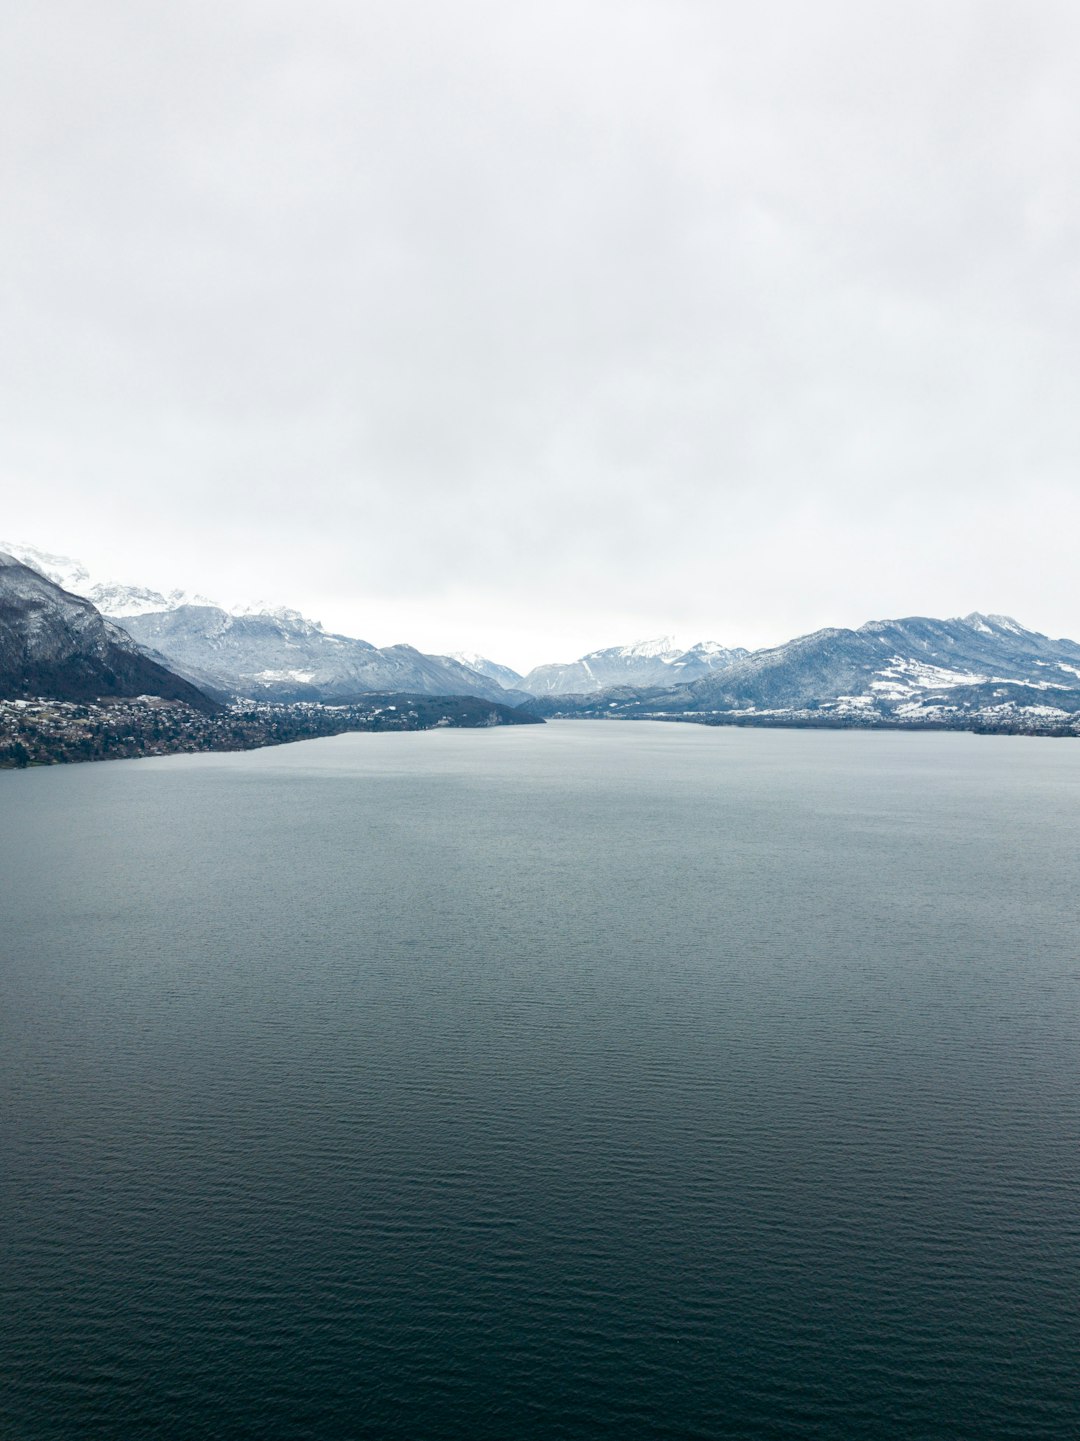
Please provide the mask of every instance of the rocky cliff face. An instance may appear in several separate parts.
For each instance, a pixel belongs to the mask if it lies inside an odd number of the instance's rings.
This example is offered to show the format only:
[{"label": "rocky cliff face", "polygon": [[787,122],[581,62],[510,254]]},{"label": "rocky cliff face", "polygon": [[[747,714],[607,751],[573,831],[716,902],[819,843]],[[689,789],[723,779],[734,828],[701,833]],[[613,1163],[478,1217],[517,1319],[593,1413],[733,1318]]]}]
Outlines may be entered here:
[{"label": "rocky cliff face", "polygon": [[193,684],[146,656],[126,633],[103,617],[89,600],[70,593],[6,553],[0,551],[0,694],[8,699],[40,696],[69,701],[148,695],[183,701],[203,711],[214,711],[215,703]]}]

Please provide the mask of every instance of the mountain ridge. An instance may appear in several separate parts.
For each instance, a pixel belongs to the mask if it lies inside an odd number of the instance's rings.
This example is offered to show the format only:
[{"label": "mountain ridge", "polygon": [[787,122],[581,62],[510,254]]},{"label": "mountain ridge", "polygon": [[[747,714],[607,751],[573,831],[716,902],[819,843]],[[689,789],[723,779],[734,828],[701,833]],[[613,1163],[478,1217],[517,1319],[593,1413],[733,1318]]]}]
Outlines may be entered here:
[{"label": "mountain ridge", "polygon": [[407,644],[379,648],[366,641],[333,633],[289,609],[237,615],[213,606],[182,605],[170,611],[118,618],[118,622],[139,644],[163,657],[177,671],[227,694],[283,702],[298,701],[345,702],[369,693],[394,691],[433,695],[473,695],[480,699],[518,705],[531,699],[527,694],[509,689],[449,657],[428,655]]},{"label": "mountain ridge", "polygon": [[0,551],[0,695],[10,698],[47,696],[66,701],[149,695],[182,702],[206,714],[218,709],[215,699],[149,656],[118,626],[101,615],[89,599],[69,592],[5,551]]},{"label": "mountain ridge", "polygon": [[[1030,630],[1010,617],[971,612],[968,616],[946,620],[918,616],[867,622],[858,628],[828,627],[742,657],[723,669],[689,684],[633,690],[625,688],[561,699],[562,713],[638,716],[647,714],[705,719],[787,718],[833,723],[1002,721],[1024,715],[1073,716],[1080,710],[1080,645],[1068,639],[1055,640]],[[542,710],[557,714],[560,702],[550,698]]]},{"label": "mountain ridge", "polygon": [[162,591],[93,579],[88,568],[78,560],[20,544],[11,549],[27,566],[66,588],[76,586],[152,658],[211,695],[280,702],[347,702],[368,694],[392,691],[439,696],[468,694],[487,701],[517,705],[530,701],[530,695],[508,683],[517,673],[489,661],[480,672],[452,656],[430,655],[404,643],[380,648],[364,640],[327,631],[322,624],[287,606],[258,601],[229,608],[185,590]]},{"label": "mountain ridge", "polygon": [[743,648],[728,648],[715,641],[703,641],[689,647],[680,646],[670,636],[593,650],[572,662],[547,664],[532,668],[521,680],[521,688],[534,696],[597,693],[614,686],[629,684],[642,687],[667,683],[686,682],[724,668],[749,653]]},{"label": "mountain ridge", "polygon": [[[146,656],[213,696],[283,703],[340,703],[379,691],[471,696],[505,703],[534,705],[546,714],[754,719],[796,718],[802,723],[990,723],[1018,716],[1070,716],[1080,711],[1080,643],[1030,630],[1008,615],[977,611],[943,620],[919,615],[867,621],[856,627],[827,627],[754,652],[706,640],[687,647],[668,635],[590,651],[575,661],[536,666],[524,676],[479,654],[428,655],[407,644],[379,648],[364,640],[332,633],[292,608],[261,603],[229,610],[181,591],[162,593],[127,587],[131,606],[167,598],[166,608],[113,617]],[[87,588],[90,574],[79,562],[34,550],[40,566],[61,567],[66,578]]]}]

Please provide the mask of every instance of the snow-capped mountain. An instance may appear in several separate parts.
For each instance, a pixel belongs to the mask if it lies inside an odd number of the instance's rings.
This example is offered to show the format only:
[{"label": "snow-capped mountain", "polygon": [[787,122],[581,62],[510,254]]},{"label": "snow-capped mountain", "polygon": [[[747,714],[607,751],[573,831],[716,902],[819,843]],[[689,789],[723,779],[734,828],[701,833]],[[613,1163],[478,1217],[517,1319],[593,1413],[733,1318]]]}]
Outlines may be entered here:
[{"label": "snow-capped mountain", "polygon": [[678,644],[671,636],[593,651],[573,662],[541,665],[529,672],[520,683],[522,688],[534,695],[594,694],[616,686],[648,687],[687,683],[726,668],[748,653],[742,648],[730,649],[716,642],[701,642],[689,647]]},{"label": "snow-capped mountain", "polygon": [[331,633],[293,609],[261,602],[230,610],[183,591],[160,591],[95,579],[79,561],[26,546],[12,546],[7,564],[55,583],[70,600],[84,595],[124,630],[109,626],[109,645],[125,634],[162,666],[216,696],[344,702],[375,692],[473,696],[517,705],[534,698],[547,714],[680,715],[697,718],[838,723],[1007,721],[1011,718],[1075,716],[1080,712],[1080,644],[1034,633],[1010,617],[976,612],[948,620],[919,617],[868,622],[857,629],[828,628],[755,653],[709,641],[686,646],[670,636],[596,650],[570,663],[538,666],[525,676],[475,653],[432,657],[404,644],[380,648],[360,639]]},{"label": "snow-capped mountain", "polygon": [[522,675],[509,667],[491,660],[474,652],[455,652],[449,657],[472,671],[496,681],[507,690],[522,690]]},{"label": "snow-capped mountain", "polygon": [[799,707],[825,704],[918,711],[935,698],[972,689],[1020,686],[1052,699],[1054,692],[1075,692],[1080,680],[1080,646],[1069,640],[1056,641],[1026,629],[1011,618],[976,614],[944,621],[923,617],[868,622],[857,630],[827,629],[749,657],[723,676],[697,683],[690,689],[695,701],[716,704]]},{"label": "snow-capped mountain", "polygon": [[62,556],[17,543],[0,541],[0,551],[39,573],[59,586],[73,594],[86,596],[93,582],[87,568],[80,562],[70,557]]},{"label": "snow-capped mountain", "polygon": [[87,594],[102,612],[119,619],[174,610],[184,605],[214,605],[213,601],[197,593],[176,589],[164,594],[141,587],[123,585],[116,583],[96,583]]},{"label": "snow-capped mountain", "polygon": [[946,621],[920,617],[869,622],[856,630],[829,628],[744,657],[723,670],[686,685],[655,687],[651,691],[612,690],[599,700],[583,698],[577,710],[602,708],[607,714],[685,714],[700,717],[763,717],[826,721],[950,721],[962,716],[1070,715],[1080,709],[1080,645],[1070,640],[1055,640],[1027,629],[1009,617],[976,613]]},{"label": "snow-capped mountain", "polygon": [[147,656],[120,627],[104,618],[90,601],[67,590],[9,554],[0,552],[0,696],[7,698],[46,697],[75,701],[147,695],[183,701],[203,711],[216,708],[195,686]]},{"label": "snow-capped mountain", "polygon": [[523,693],[507,692],[499,683],[448,657],[426,655],[405,644],[379,648],[363,640],[330,633],[320,625],[287,608],[236,615],[215,606],[185,604],[168,611],[123,617],[119,622],[135,640],[194,682],[224,694],[279,701],[315,700],[340,703],[369,693],[393,691],[433,695],[471,695],[512,704],[530,699]]},{"label": "snow-capped mountain", "polygon": [[25,545],[0,542],[0,549],[69,592],[90,599],[98,610],[113,617],[126,617],[174,609],[183,604],[214,605],[213,601],[194,593],[177,589],[165,593],[152,589],[94,577],[82,562]]},{"label": "snow-capped mountain", "polygon": [[[435,695],[470,695],[514,705],[530,699],[523,691],[513,689],[517,674],[488,662],[489,672],[477,671],[453,657],[426,655],[405,644],[378,648],[363,640],[326,632],[321,624],[288,607],[257,601],[229,610],[204,597],[180,589],[166,592],[94,578],[82,562],[19,544],[10,550],[22,563],[74,594],[84,596],[164,665],[216,694],[280,701],[307,700],[346,701],[368,693],[390,691]],[[505,670],[505,686],[498,673]]]}]

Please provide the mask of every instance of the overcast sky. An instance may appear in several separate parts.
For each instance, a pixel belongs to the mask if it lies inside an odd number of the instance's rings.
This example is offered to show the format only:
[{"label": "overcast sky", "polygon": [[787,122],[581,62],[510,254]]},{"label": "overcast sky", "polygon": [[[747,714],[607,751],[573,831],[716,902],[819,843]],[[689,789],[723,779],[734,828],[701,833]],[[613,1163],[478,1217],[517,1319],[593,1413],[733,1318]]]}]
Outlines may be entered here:
[{"label": "overcast sky", "polygon": [[721,0],[251,0],[8,0],[0,50],[2,108],[0,534],[82,559],[119,579],[291,603],[333,627],[375,642],[482,651],[519,667],[663,632],[753,646],[880,616],[1007,611],[1040,630],[1080,637],[1080,6],[1072,0],[725,3]]}]

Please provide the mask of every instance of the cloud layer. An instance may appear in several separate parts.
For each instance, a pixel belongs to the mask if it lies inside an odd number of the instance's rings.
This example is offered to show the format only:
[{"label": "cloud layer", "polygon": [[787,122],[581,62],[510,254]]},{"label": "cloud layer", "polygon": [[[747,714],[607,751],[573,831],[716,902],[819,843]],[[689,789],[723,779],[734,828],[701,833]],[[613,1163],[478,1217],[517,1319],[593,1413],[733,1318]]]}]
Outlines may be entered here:
[{"label": "cloud layer", "polygon": [[3,407],[0,458],[8,533],[31,544],[77,553],[127,579],[284,599],[374,641],[482,649],[520,666],[667,629],[754,646],[823,624],[914,612],[1011,611],[1044,630],[1080,633],[1080,594],[1072,552],[1080,518],[1078,194],[1080,13],[1069,4],[610,2],[252,4],[40,3],[16,5],[3,51]]}]

